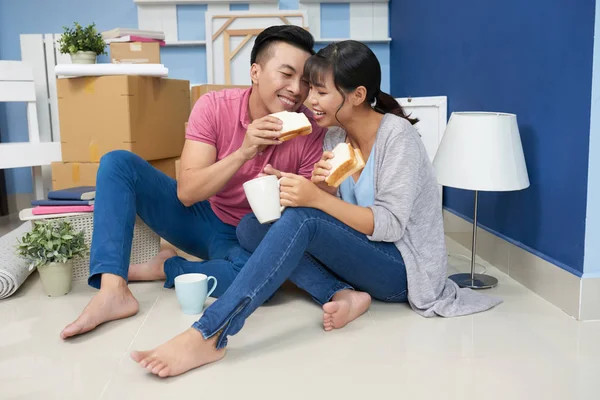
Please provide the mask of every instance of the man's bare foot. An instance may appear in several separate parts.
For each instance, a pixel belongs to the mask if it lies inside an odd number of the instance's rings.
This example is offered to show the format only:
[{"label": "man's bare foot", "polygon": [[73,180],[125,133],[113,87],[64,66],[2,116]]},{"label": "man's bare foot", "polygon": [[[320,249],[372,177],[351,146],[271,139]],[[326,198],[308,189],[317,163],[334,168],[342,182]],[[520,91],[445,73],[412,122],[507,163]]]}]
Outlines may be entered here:
[{"label": "man's bare foot", "polygon": [[189,329],[153,350],[147,351],[135,351],[131,353],[132,359],[138,363],[144,368],[156,375],[163,378],[171,376],[176,376],[210,363],[218,361],[224,357],[225,353],[225,349],[216,350],[216,343],[219,335],[216,335],[206,341],[200,332],[193,328]]},{"label": "man's bare foot", "polygon": [[60,335],[63,340],[92,330],[101,324],[110,321],[125,318],[134,315],[138,312],[139,306],[138,302],[128,288],[123,280],[124,285],[117,287],[102,288],[91,300],[79,317],[75,321],[64,328]]},{"label": "man's bare foot", "polygon": [[159,252],[157,255],[147,262],[142,264],[134,264],[130,265],[128,276],[128,281],[140,281],[163,280],[167,278],[164,272],[164,264],[167,259],[177,256],[177,253],[170,247]]},{"label": "man's bare foot", "polygon": [[327,331],[343,328],[347,324],[360,316],[367,311],[371,303],[371,298],[369,294],[364,292],[359,292],[347,289],[336,293],[333,297],[331,301],[323,305],[324,314],[323,319],[324,329]]}]

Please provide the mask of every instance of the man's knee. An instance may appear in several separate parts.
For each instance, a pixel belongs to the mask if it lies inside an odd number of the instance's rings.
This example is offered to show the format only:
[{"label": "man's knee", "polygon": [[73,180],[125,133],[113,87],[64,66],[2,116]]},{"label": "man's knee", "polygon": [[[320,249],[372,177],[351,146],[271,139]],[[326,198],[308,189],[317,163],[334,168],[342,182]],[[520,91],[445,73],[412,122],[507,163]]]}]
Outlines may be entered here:
[{"label": "man's knee", "polygon": [[98,177],[126,177],[131,178],[135,176],[136,174],[147,162],[137,155],[129,151],[123,150],[114,150],[107,153],[101,157],[99,166]]},{"label": "man's knee", "polygon": [[100,162],[100,168],[104,169],[108,169],[119,168],[130,166],[140,157],[131,152],[124,150],[114,150],[107,153],[101,157]]},{"label": "man's knee", "polygon": [[235,246],[230,248],[225,257],[225,260],[229,261],[233,265],[238,273],[241,269],[247,262],[251,255],[252,254],[241,246]]},{"label": "man's knee", "polygon": [[268,231],[270,226],[267,224],[260,224],[254,214],[249,214],[244,216],[238,225],[236,231],[237,238],[241,246],[246,250],[250,252],[254,252]]}]

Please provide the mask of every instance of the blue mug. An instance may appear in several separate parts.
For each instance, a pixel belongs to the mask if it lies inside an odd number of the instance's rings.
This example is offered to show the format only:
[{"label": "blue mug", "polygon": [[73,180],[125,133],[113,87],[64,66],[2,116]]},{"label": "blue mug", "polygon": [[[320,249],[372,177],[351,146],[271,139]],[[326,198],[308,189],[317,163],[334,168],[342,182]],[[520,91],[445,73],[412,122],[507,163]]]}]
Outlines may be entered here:
[{"label": "blue mug", "polygon": [[[175,278],[175,286],[176,294],[182,310],[184,314],[199,314],[203,311],[206,300],[213,292],[217,286],[217,278],[198,273],[181,274]],[[208,282],[212,279],[215,282],[210,290],[208,290]]]}]

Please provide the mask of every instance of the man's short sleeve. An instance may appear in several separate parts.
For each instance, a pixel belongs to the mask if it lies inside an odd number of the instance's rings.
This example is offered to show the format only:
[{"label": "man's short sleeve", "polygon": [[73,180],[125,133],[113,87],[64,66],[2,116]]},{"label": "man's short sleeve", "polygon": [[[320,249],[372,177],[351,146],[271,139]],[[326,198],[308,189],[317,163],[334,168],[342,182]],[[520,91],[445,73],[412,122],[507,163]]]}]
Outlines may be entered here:
[{"label": "man's short sleeve", "polygon": [[214,96],[215,92],[209,92],[200,97],[195,104],[190,115],[186,132],[186,139],[188,139],[202,142],[216,147],[218,125],[216,116],[218,112]]}]

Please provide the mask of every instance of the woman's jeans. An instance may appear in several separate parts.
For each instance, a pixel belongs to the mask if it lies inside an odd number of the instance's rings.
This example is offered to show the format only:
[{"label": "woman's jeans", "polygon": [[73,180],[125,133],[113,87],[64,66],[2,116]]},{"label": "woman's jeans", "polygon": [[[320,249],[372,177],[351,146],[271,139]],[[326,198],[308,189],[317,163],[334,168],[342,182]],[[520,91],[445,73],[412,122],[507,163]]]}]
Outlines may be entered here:
[{"label": "woman's jeans", "polygon": [[341,280],[381,301],[392,302],[405,302],[407,298],[407,282],[405,266],[401,254],[393,243],[375,242],[369,241],[365,235],[349,227],[338,220],[316,209],[304,208],[287,208],[281,218],[270,227],[259,244],[255,238],[266,229],[251,216],[245,217],[238,226],[238,237],[242,245],[254,252],[227,291],[206,309],[202,317],[193,326],[207,339],[221,332],[217,344],[218,349],[227,345],[227,336],[236,334],[242,327],[246,318],[278,289],[285,280],[295,275],[298,270],[314,263],[323,265]]},{"label": "woman's jeans", "polygon": [[[205,261],[193,262],[177,256],[165,261],[166,287],[173,287],[175,276],[186,273],[202,273],[217,278],[217,287],[211,296],[218,297],[226,291],[250,257],[250,253],[241,247],[236,236],[236,227],[224,223],[214,214],[208,201],[200,202],[189,207],[184,206],[177,198],[177,182],[153,167],[146,161],[131,152],[118,150],[109,153],[102,157],[97,175],[93,238],[91,248],[89,285],[99,289],[102,273],[117,275],[127,280],[136,214],[157,234],[178,248]],[[335,292],[351,287],[345,283],[341,282],[318,263],[312,263],[299,270],[289,279],[307,290],[313,297],[328,300]],[[253,239],[261,240],[262,236]]]}]

